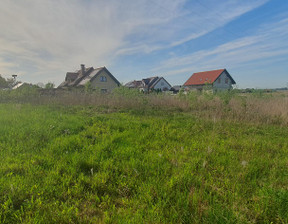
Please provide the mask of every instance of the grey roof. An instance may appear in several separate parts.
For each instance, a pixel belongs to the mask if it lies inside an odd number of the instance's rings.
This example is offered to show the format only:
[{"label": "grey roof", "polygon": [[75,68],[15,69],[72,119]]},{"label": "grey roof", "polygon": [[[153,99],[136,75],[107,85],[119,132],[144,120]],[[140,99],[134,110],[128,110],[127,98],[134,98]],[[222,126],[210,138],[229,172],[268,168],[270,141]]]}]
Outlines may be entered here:
[{"label": "grey roof", "polygon": [[104,67],[101,67],[97,68],[91,71],[91,72],[84,76],[85,77],[81,79],[78,84],[80,86],[85,86],[86,83],[90,81],[92,81],[93,77],[97,76],[98,72],[102,71]]},{"label": "grey roof", "polygon": [[157,83],[161,80],[163,80],[169,84],[171,88],[171,85],[162,77],[154,76],[156,77],[153,77],[145,78],[141,80],[136,80],[126,83],[125,86],[131,88],[144,88],[153,89]]},{"label": "grey roof", "polygon": [[77,76],[78,78],[78,73],[76,72],[67,72],[66,75],[65,81],[72,80],[76,80]]},{"label": "grey roof", "polygon": [[92,72],[94,68],[92,67],[88,67],[90,68],[86,68],[84,74],[82,74],[81,70],[78,70],[78,76],[76,80],[68,84],[68,86],[78,86],[78,85],[86,76],[90,74],[90,72]]},{"label": "grey roof", "polygon": [[125,84],[126,87],[131,88],[138,88],[143,87],[143,85],[142,80],[137,80],[139,81],[135,80],[133,81],[131,81]]},{"label": "grey roof", "polygon": [[155,83],[159,80],[159,79],[158,75],[157,77],[151,77],[146,80],[149,80],[148,85],[147,83],[148,87],[149,88],[153,88]]},{"label": "grey roof", "polygon": [[22,82],[18,82],[17,84],[12,87],[12,89],[16,89],[22,86],[23,85],[25,84]]}]

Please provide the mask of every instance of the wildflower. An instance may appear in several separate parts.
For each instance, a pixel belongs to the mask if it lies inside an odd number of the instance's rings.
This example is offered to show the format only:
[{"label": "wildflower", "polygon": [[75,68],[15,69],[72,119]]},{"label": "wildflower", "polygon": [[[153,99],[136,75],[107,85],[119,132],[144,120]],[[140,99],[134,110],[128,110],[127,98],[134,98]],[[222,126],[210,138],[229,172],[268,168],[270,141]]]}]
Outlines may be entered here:
[{"label": "wildflower", "polygon": [[248,165],[248,162],[243,160],[241,163],[242,166],[245,167]]}]

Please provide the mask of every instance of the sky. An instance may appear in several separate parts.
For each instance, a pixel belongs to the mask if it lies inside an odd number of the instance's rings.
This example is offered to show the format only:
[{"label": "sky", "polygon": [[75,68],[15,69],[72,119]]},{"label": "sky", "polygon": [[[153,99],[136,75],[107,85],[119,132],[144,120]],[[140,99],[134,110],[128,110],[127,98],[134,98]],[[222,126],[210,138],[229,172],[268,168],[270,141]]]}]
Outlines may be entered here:
[{"label": "sky", "polygon": [[0,13],[0,74],[7,79],[13,74],[18,74],[17,80],[34,84],[52,82],[57,86],[65,79],[66,72],[80,70],[80,64],[96,67],[105,66],[123,85],[129,81],[155,76],[162,76],[172,85],[182,85],[193,73],[204,71],[226,68],[236,82],[236,88],[271,88],[288,87],[288,0],[129,0],[1,0]]}]

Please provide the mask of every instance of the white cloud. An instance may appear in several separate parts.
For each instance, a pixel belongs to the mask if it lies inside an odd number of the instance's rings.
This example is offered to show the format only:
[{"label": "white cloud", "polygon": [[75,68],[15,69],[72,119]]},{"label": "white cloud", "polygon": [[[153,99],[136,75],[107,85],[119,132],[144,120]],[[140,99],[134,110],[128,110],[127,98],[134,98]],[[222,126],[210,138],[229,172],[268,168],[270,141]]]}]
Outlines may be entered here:
[{"label": "white cloud", "polygon": [[[263,76],[274,76],[274,79],[278,80],[278,87],[282,83],[281,78],[276,76],[284,76],[280,74],[273,74],[273,70],[277,67],[279,62],[283,63],[283,60],[287,60],[288,56],[288,44],[287,40],[288,32],[288,19],[285,18],[277,22],[267,24],[255,31],[255,33],[250,36],[240,38],[210,49],[198,51],[188,55],[182,56],[174,56],[164,62],[158,67],[151,70],[155,73],[164,73],[169,76],[174,77],[180,77],[178,76],[185,73],[187,74],[180,83],[184,82],[191,73],[196,72],[221,68],[227,68],[239,71],[236,75],[237,79],[241,79],[241,75],[254,77],[254,81],[263,80]],[[245,80],[241,83],[242,87],[246,85]],[[268,84],[262,83],[262,85],[270,86]]]},{"label": "white cloud", "polygon": [[147,53],[163,49],[165,49],[177,46],[198,38],[216,29],[224,26],[233,20],[242,15],[268,2],[268,0],[262,0],[250,1],[246,0],[238,1],[222,1],[215,5],[215,1],[208,0],[206,1],[196,1],[194,5],[188,9],[184,7],[181,11],[176,12],[165,6],[161,7],[158,6],[158,13],[166,15],[171,20],[164,21],[156,26],[141,27],[141,32],[137,33],[137,40],[132,43],[129,42],[120,49],[116,53],[117,55],[126,54],[133,54],[138,52]]},{"label": "white cloud", "polygon": [[[212,0],[202,1],[202,5],[197,3],[191,7],[185,7],[192,2],[185,0],[136,0],[132,1],[102,0],[93,1],[83,0],[2,0],[0,11],[0,63],[1,73],[14,73],[21,72],[23,79],[30,82],[49,81],[55,81],[58,85],[63,79],[66,71],[78,69],[80,63],[96,66],[113,63],[113,58],[128,54],[147,53],[179,45],[196,38],[226,24],[237,17],[267,2],[267,0],[256,0],[252,2],[247,0],[222,1],[217,4],[211,4]],[[206,12],[205,6],[214,7],[206,16],[199,16]]]},{"label": "white cloud", "polygon": [[[47,80],[44,76],[49,76],[49,79],[55,78],[59,82],[58,74],[64,77],[65,71],[78,68],[78,64],[83,63],[95,66],[110,63],[110,58],[116,50],[127,43],[126,37],[135,33],[140,32],[142,26],[146,26],[161,24],[171,18],[155,14],[155,10],[151,10],[151,5],[143,0],[130,1],[122,2],[114,0],[83,1],[79,0],[29,0],[25,1],[17,0],[13,1],[7,0],[2,0],[0,11],[0,27],[1,31],[0,38],[0,58],[2,58],[0,65],[1,69],[5,72],[15,70],[20,66],[24,67],[29,66],[33,69],[28,69],[27,74],[28,80],[32,81],[38,76],[38,80]],[[173,10],[177,10],[181,2],[177,3],[171,0],[165,2]],[[8,70],[5,60],[10,61]],[[11,63],[14,63],[15,68],[11,70]],[[33,79],[31,75],[34,74]]]}]

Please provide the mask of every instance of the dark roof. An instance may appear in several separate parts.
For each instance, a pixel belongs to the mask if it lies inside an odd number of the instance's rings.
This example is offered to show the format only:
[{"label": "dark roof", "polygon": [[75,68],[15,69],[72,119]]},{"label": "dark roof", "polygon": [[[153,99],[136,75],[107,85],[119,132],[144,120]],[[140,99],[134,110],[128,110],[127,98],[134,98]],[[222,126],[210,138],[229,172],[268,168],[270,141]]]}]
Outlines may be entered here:
[{"label": "dark roof", "polygon": [[156,77],[152,77],[145,79],[148,80],[148,85],[147,83],[148,88],[153,88],[155,83],[158,83],[156,82],[160,79],[159,78],[157,75]]},{"label": "dark roof", "polygon": [[126,87],[133,88],[142,88],[140,87],[144,88],[153,89],[158,82],[163,79],[166,82],[171,86],[163,77],[154,76],[156,77],[153,77],[145,78],[141,80],[137,80],[131,81],[125,84]]},{"label": "dark roof", "polygon": [[66,75],[65,81],[72,80],[73,80],[77,79],[78,75],[78,73],[74,72],[67,72]]},{"label": "dark roof", "polygon": [[226,69],[220,69],[216,70],[209,71],[194,73],[184,84],[184,86],[197,85],[203,85],[207,83],[210,84],[214,83],[219,76],[225,71],[227,71],[226,72],[230,78],[232,82],[232,84],[234,84],[236,83]]},{"label": "dark roof", "polygon": [[87,67],[89,68],[85,68],[85,71],[83,75],[81,71],[82,70],[79,70],[77,71],[78,75],[77,79],[71,83],[70,82],[68,86],[76,86],[85,78],[95,69],[92,67]]},{"label": "dark roof", "polygon": [[131,88],[139,88],[143,86],[143,84],[141,80],[138,81],[136,80],[132,81],[131,81],[125,84],[126,87]]}]

